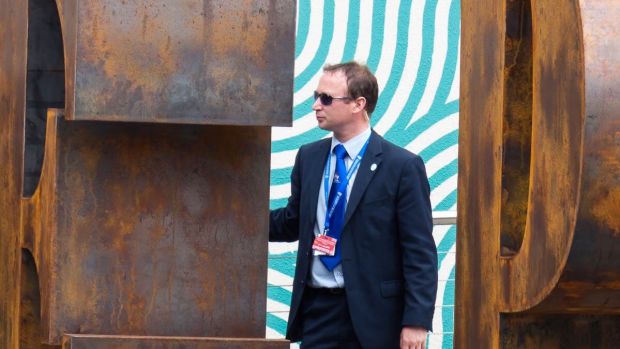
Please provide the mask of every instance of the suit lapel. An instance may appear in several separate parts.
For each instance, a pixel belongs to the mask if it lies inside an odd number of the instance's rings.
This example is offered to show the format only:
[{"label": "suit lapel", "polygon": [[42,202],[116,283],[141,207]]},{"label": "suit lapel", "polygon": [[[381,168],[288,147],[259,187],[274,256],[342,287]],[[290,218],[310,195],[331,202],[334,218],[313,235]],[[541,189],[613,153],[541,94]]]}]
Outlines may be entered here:
[{"label": "suit lapel", "polygon": [[312,194],[304,197],[308,200],[306,200],[306,204],[302,206],[311,216],[310,222],[312,228],[314,225],[316,220],[316,216],[318,201],[318,197],[324,168],[328,154],[329,154],[331,142],[331,138],[323,140],[316,148],[316,151],[310,152],[307,155],[308,166],[303,175],[308,180],[304,182],[307,184],[307,188],[304,188],[304,192]]},{"label": "suit lapel", "polygon": [[[368,185],[373,177],[377,167],[381,164],[382,156],[381,137],[373,131],[372,132],[367,149],[362,159],[360,166],[356,175],[350,197],[347,204],[343,226],[346,225],[359,203]],[[373,168],[371,171],[371,165]]]}]

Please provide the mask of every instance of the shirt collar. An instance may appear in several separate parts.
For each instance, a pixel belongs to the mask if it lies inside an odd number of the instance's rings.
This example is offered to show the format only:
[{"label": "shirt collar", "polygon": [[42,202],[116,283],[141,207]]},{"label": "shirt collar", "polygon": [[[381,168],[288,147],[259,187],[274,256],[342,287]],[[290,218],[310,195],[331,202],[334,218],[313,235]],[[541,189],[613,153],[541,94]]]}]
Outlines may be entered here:
[{"label": "shirt collar", "polygon": [[334,147],[339,144],[342,144],[347,152],[348,156],[352,159],[356,157],[361,150],[364,145],[369,138],[371,134],[371,130],[370,125],[366,130],[351,139],[346,142],[342,143],[332,136],[332,139],[330,151],[333,152]]}]

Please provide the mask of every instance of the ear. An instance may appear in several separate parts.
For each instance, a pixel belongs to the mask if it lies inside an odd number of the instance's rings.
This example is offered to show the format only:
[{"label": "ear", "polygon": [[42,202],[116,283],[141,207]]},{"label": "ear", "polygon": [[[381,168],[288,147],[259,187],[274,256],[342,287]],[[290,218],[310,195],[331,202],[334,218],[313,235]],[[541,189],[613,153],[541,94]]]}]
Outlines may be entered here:
[{"label": "ear", "polygon": [[356,113],[362,112],[365,109],[367,101],[366,101],[365,97],[360,96],[353,101],[354,106],[353,107],[353,112]]}]

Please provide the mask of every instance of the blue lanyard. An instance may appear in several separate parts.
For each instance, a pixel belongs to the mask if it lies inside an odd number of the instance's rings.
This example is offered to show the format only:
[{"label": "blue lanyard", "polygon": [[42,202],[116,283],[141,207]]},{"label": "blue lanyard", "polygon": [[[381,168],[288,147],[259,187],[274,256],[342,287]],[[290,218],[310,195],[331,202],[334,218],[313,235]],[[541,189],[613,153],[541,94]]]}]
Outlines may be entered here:
[{"label": "blue lanyard", "polygon": [[[326,212],[324,227],[324,234],[326,234],[329,229],[329,221],[333,214],[337,205],[341,198],[343,198],[349,181],[352,176],[359,167],[363,156],[371,138],[369,137],[355,159],[348,171],[345,179],[340,182],[336,190],[336,196],[331,206]],[[329,181],[331,166],[331,152],[327,159],[324,172],[324,183],[325,203],[328,204],[329,198]]]}]

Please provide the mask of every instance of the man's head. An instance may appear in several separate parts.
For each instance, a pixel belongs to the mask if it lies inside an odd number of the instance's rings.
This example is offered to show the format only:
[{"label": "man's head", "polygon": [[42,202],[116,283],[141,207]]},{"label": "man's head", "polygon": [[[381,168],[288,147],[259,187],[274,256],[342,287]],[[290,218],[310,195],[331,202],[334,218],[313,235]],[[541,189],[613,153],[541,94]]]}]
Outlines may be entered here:
[{"label": "man's head", "polygon": [[346,77],[348,92],[348,96],[349,96],[355,99],[362,97],[366,99],[366,110],[369,116],[374,111],[378,97],[378,84],[376,78],[366,65],[360,64],[354,61],[347,62],[333,65],[326,65],[323,70],[325,73],[330,72],[342,72]]},{"label": "man's head", "polygon": [[315,92],[315,100],[313,107],[320,128],[332,131],[339,140],[346,141],[367,128],[370,114],[374,111],[378,96],[378,85],[376,79],[367,67],[356,62],[348,62],[339,64],[326,66]]}]

